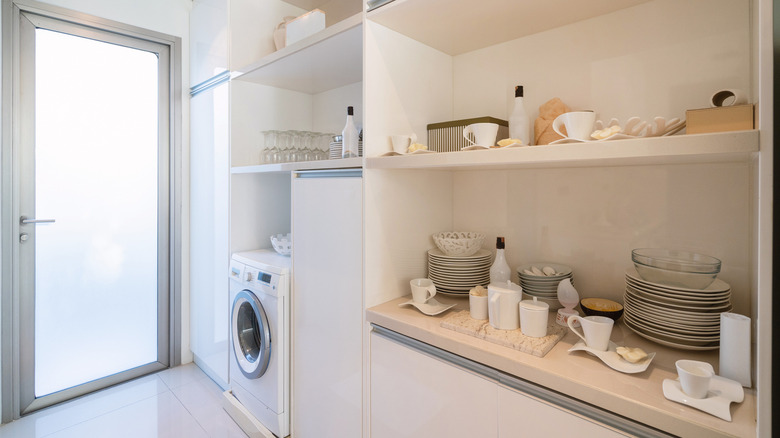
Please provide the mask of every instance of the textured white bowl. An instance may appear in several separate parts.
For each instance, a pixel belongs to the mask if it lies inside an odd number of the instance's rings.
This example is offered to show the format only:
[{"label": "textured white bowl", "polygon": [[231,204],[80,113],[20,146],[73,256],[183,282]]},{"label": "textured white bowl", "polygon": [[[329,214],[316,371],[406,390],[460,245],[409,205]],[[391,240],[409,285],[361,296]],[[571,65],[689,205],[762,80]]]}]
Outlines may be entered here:
[{"label": "textured white bowl", "polygon": [[443,253],[449,256],[469,256],[474,254],[479,251],[484,241],[485,235],[481,233],[471,232],[440,232],[432,235],[435,244]]},{"label": "textured white bowl", "polygon": [[269,236],[273,247],[276,252],[282,255],[287,256],[291,255],[292,249],[292,240],[291,233],[287,233],[286,235],[280,234]]}]

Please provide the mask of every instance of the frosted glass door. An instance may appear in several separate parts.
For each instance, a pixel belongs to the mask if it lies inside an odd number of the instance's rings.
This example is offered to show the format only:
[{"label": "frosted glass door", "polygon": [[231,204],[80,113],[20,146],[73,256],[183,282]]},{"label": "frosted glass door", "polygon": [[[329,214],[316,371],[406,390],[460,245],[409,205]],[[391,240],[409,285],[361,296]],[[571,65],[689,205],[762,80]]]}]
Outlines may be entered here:
[{"label": "frosted glass door", "polygon": [[136,47],[133,39],[118,41],[115,35],[105,35],[34,16],[27,24],[25,57],[35,65],[25,65],[34,81],[26,85],[34,91],[26,106],[28,140],[23,144],[22,191],[20,226],[20,248],[23,283],[22,360],[31,364],[22,370],[23,403],[31,410],[164,366],[167,362],[167,250],[168,186],[167,129],[160,129],[167,105],[160,106],[162,84],[167,83],[167,68],[161,70],[159,51]]}]

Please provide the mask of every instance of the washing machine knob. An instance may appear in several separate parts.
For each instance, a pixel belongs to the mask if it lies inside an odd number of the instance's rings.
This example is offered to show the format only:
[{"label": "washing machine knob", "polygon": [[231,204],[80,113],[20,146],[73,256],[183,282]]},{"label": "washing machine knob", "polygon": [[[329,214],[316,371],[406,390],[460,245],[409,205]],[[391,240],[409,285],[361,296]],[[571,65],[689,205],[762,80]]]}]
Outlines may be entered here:
[{"label": "washing machine knob", "polygon": [[246,272],[245,275],[244,281],[248,282],[252,281],[252,273],[250,272]]}]

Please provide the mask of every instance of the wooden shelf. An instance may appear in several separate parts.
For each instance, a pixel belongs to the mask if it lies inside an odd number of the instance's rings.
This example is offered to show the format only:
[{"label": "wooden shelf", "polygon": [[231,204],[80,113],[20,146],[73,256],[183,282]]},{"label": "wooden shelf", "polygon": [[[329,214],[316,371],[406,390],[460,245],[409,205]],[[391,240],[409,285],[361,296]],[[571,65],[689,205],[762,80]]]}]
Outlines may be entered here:
[{"label": "wooden shelf", "polygon": [[643,3],[650,0],[595,0],[584,2],[574,2],[567,0],[425,0],[396,0],[367,13],[367,18],[450,55],[457,55],[598,16]]},{"label": "wooden shelf", "polygon": [[749,161],[759,150],[759,132],[755,130],[722,133],[685,135],[599,142],[536,146],[507,149],[500,149],[367,158],[365,167],[369,169],[406,169],[410,168],[454,170],[542,168],[584,167],[667,164]]},{"label": "wooden shelf", "polygon": [[232,80],[246,81],[311,94],[315,94],[362,81],[363,64],[362,33],[362,20],[363,16],[362,12],[331,26],[316,34],[290,45],[263,58],[257,62],[236,70],[232,76]]},{"label": "wooden shelf", "polygon": [[299,162],[282,163],[245,166],[239,166],[231,168],[231,174],[237,174],[277,173],[287,173],[302,170],[317,170],[338,169],[359,168],[363,167],[363,158],[349,158],[347,159],[340,159]]}]

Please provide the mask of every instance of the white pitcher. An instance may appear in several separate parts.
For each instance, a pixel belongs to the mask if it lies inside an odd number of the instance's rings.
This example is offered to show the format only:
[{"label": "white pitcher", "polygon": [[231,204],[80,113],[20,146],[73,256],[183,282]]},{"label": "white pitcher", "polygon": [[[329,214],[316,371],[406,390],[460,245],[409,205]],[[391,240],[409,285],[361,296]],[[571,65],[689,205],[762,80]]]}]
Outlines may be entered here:
[{"label": "white pitcher", "polygon": [[518,285],[511,282],[507,281],[506,287],[497,286],[492,284],[488,286],[488,317],[490,325],[497,329],[506,330],[513,330],[519,328],[519,303],[522,299],[522,288]]}]

